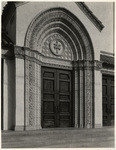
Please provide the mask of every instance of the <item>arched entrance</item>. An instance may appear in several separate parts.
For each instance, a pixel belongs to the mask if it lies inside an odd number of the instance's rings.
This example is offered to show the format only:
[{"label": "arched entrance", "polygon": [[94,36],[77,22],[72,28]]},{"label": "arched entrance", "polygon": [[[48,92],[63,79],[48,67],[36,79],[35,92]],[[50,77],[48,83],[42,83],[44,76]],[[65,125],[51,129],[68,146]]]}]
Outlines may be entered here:
[{"label": "arched entrance", "polygon": [[[25,129],[38,129],[42,127],[59,127],[62,123],[61,127],[73,126],[77,127],[88,128],[92,128],[94,125],[94,55],[92,43],[89,35],[87,31],[81,22],[72,13],[67,10],[63,8],[53,8],[43,12],[35,17],[29,26],[26,34],[25,41]],[[72,88],[67,88],[72,86]],[[63,120],[61,122],[58,120]],[[53,68],[55,69],[48,69]]]}]

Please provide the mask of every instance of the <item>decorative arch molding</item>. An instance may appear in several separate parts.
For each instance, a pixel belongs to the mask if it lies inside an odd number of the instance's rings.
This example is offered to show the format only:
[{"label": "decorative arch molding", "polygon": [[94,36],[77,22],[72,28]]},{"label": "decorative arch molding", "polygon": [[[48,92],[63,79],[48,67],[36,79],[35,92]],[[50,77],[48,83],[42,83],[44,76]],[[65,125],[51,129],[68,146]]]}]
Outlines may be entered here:
[{"label": "decorative arch molding", "polygon": [[[80,128],[94,128],[94,71],[97,67],[97,63],[94,60],[94,52],[90,36],[84,26],[75,15],[74,15],[66,9],[62,8],[53,8],[49,9],[38,15],[33,19],[29,26],[25,37],[25,41],[23,49],[18,50],[17,54],[17,46],[15,49],[15,55],[19,56],[19,51],[24,55],[25,63],[25,122],[25,130],[37,129],[41,129],[41,66],[55,67],[57,68],[68,69],[72,70],[75,79],[74,84],[75,118],[75,127]],[[60,44],[65,46],[65,51],[60,55],[53,54],[50,50],[50,44],[55,40],[56,41],[60,41]],[[46,52],[49,55],[45,55]]]},{"label": "decorative arch molding", "polygon": [[[65,32],[70,39],[70,41],[74,41],[74,44],[72,45],[77,45],[77,42],[79,46],[80,47],[76,46],[76,53],[80,53],[78,56],[77,60],[79,59],[90,60],[94,60],[94,53],[92,43],[89,35],[86,29],[79,19],[73,14],[71,12],[64,8],[53,8],[49,9],[40,14],[39,14],[33,19],[28,28],[25,39],[24,46],[28,47],[32,49],[40,51],[41,48],[40,46],[38,50],[38,47],[40,43],[37,41],[40,41],[41,36],[44,35],[44,37],[45,37],[47,33],[45,32],[51,29],[53,30],[57,28],[62,31]],[[57,32],[56,30],[55,32]]]}]

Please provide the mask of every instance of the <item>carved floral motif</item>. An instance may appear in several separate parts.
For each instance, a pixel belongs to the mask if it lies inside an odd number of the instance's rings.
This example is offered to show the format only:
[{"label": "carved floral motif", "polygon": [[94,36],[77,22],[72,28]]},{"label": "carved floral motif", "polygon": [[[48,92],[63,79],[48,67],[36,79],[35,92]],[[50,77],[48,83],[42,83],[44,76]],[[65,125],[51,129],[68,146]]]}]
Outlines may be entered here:
[{"label": "carved floral motif", "polygon": [[42,48],[42,54],[45,56],[57,58],[69,60],[73,60],[73,54],[69,44],[67,42],[62,36],[58,34],[54,34],[54,35],[49,36],[42,45],[43,45]]}]

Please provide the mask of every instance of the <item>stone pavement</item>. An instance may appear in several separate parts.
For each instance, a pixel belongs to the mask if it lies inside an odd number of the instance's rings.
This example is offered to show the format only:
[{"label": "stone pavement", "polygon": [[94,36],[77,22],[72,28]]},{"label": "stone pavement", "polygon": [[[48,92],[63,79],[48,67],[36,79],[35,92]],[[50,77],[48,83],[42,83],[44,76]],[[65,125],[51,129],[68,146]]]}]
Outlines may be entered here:
[{"label": "stone pavement", "polygon": [[114,128],[112,127],[103,127],[105,128],[93,129],[77,129],[73,128],[63,129],[43,129],[36,131],[3,131],[2,134],[2,148],[53,148],[89,148],[87,147],[94,148],[113,148],[114,146]]}]

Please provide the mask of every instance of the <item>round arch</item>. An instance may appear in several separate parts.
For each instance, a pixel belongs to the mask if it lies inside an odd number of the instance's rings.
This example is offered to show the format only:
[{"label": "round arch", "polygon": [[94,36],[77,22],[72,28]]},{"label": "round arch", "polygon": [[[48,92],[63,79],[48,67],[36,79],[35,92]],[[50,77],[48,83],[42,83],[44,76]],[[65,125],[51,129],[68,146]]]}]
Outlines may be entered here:
[{"label": "round arch", "polygon": [[[31,57],[25,57],[25,109],[25,129],[37,129],[41,128],[41,70],[41,66],[47,66],[53,64],[55,68],[59,66],[59,68],[64,67],[66,70],[68,67],[72,70],[74,78],[74,104],[75,102],[74,111],[74,126],[84,128],[90,128],[94,127],[94,52],[92,42],[90,37],[86,29],[80,20],[73,14],[65,8],[51,8],[39,14],[33,19],[28,28],[25,38],[24,46],[30,49],[25,53]],[[55,55],[50,52],[50,44],[54,42],[59,41],[61,47],[65,48],[65,52],[60,55]]]},{"label": "round arch", "polygon": [[[92,44],[91,39],[86,29],[82,23],[76,16],[66,9],[64,8],[51,8],[39,14],[33,19],[28,28],[27,31],[25,39],[24,46],[28,47],[32,49],[40,51],[42,42],[43,39],[45,38],[49,30],[49,36],[50,34],[50,29],[54,34],[57,33],[62,34],[72,48],[73,53],[77,55],[79,57],[75,57],[75,61],[78,60],[94,60],[94,52]],[[58,33],[61,32],[63,33]],[[65,36],[64,34],[65,32]]]}]

